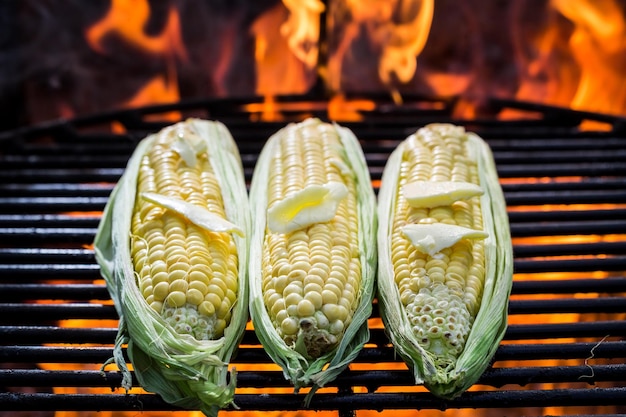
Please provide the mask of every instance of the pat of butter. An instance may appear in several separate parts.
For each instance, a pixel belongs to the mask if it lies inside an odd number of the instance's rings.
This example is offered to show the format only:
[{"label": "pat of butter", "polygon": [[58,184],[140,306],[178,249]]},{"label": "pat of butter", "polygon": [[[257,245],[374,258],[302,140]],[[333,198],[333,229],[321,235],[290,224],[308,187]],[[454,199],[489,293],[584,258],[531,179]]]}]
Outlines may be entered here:
[{"label": "pat of butter", "polygon": [[445,248],[450,247],[462,239],[483,239],[488,237],[488,233],[460,226],[441,223],[434,223],[432,224],[411,224],[404,226],[401,230],[404,235],[408,238],[416,249],[431,256],[433,256]]},{"label": "pat of butter", "polygon": [[426,208],[449,205],[459,200],[463,200],[483,194],[482,188],[478,185],[467,182],[441,181],[416,181],[405,184],[402,188],[402,194],[411,207],[422,208]]},{"label": "pat of butter", "polygon": [[209,231],[216,232],[222,232],[235,233],[243,237],[245,232],[234,224],[216,214],[211,212],[205,208],[192,204],[180,199],[174,198],[159,194],[146,192],[140,195],[142,199],[179,214],[197,226]]},{"label": "pat of butter", "polygon": [[276,203],[268,210],[267,217],[267,223],[268,227],[272,232],[279,233],[288,233],[296,230],[303,229],[313,224],[330,221],[335,215],[341,200],[348,195],[348,189],[344,183],[332,181],[322,185],[314,185],[308,186]]},{"label": "pat of butter", "polygon": [[176,125],[171,129],[175,128],[176,138],[171,145],[171,149],[178,153],[188,167],[194,167],[197,163],[197,155],[206,150],[206,144],[194,131],[190,130],[188,126]]}]

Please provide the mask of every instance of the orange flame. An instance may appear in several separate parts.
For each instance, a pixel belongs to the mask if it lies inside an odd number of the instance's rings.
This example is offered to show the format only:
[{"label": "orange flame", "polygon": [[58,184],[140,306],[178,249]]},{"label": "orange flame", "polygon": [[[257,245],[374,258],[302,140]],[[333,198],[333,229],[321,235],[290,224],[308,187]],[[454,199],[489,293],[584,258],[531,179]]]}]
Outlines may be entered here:
[{"label": "orange flame", "polygon": [[282,4],[278,4],[261,15],[251,26],[251,31],[255,38],[256,84],[256,93],[260,95],[301,94],[307,92],[315,80],[315,66],[317,62],[319,29],[319,15],[323,10],[323,5],[317,0],[311,0],[303,2],[296,2],[287,0]]},{"label": "orange flame", "polygon": [[626,24],[622,10],[615,1],[600,1],[580,0],[574,1],[552,0],[552,6],[571,21],[576,26],[569,40],[570,49],[581,70],[580,80],[571,104],[573,108],[583,109],[609,113],[623,113],[626,109],[626,86],[623,81],[623,77],[626,70]]},{"label": "orange flame", "polygon": [[[187,52],[182,38],[180,18],[176,8],[170,7],[166,23],[160,34],[152,36],[145,33],[145,28],[150,17],[151,9],[147,0],[136,1],[126,0],[112,0],[111,7],[106,15],[87,30],[85,34],[87,41],[94,50],[102,54],[110,54],[105,41],[111,37],[118,37],[128,45],[148,54],[162,58],[167,66],[164,74],[155,74],[141,89],[135,93],[129,101],[121,104],[127,107],[136,107],[160,103],[174,102],[180,99],[177,79],[176,60],[187,61]],[[158,118],[171,121],[180,120],[180,112],[172,112],[158,116]]]},{"label": "orange flame", "polygon": [[[359,1],[355,0],[343,0],[336,3],[336,18],[330,23],[334,26],[342,26],[344,33],[332,55],[329,59],[329,82],[331,90],[336,91],[341,90],[341,79],[343,62],[363,30],[366,30],[370,45],[373,49],[379,51],[379,55],[376,61],[378,77],[384,85],[394,88],[394,82],[405,83],[411,80],[416,70],[416,58],[421,52],[426,44],[434,11],[434,0],[398,0],[387,2],[376,0]],[[344,15],[350,16],[345,21],[336,19]],[[362,65],[369,65],[366,61]]]},{"label": "orange flame", "polygon": [[[264,97],[268,107],[276,103],[270,96],[308,93],[319,78],[332,95],[342,94],[353,85],[368,91],[388,90],[396,103],[402,103],[401,92],[427,92],[439,96],[459,95],[470,100],[461,100],[456,116],[475,117],[477,113],[471,96],[487,97],[499,91],[475,73],[488,45],[473,45],[479,58],[467,71],[443,71],[434,66],[419,68],[419,60],[427,44],[435,16],[435,0],[339,0],[328,3],[329,11],[321,0],[283,0],[261,14],[248,28],[255,41],[254,53],[256,78],[255,93]],[[517,63],[518,85],[511,88],[518,99],[614,114],[626,114],[626,88],[620,79],[626,68],[626,24],[623,11],[615,0],[596,2],[589,0],[551,0],[535,27],[544,27],[534,34],[527,29],[515,31],[524,22],[517,10],[525,6],[511,5],[506,17],[511,19],[513,50],[512,68]],[[86,39],[94,50],[102,54],[111,53],[107,40],[119,39],[134,48],[166,61],[164,73],[156,74],[123,105],[136,106],[175,101],[180,98],[177,80],[177,64],[188,62],[188,54],[182,37],[180,16],[175,4],[170,7],[163,30],[157,36],[145,32],[152,12],[148,1],[112,0],[108,13],[85,32]],[[222,64],[232,61],[226,55],[239,53],[231,48],[224,48],[223,54],[216,61],[215,78],[217,92],[232,69]],[[262,120],[282,120],[281,112],[275,106],[264,111]],[[320,18],[327,12],[326,41],[321,45]],[[236,27],[225,31],[220,42],[230,42]],[[173,113],[163,118],[173,121],[179,114]],[[440,12],[436,18],[446,19],[446,12]],[[325,53],[320,62],[320,49],[323,45]],[[355,121],[353,113],[348,118]]]},{"label": "orange flame", "polygon": [[287,39],[290,50],[294,53],[297,58],[305,64],[307,68],[314,68],[317,64],[319,48],[318,42],[320,31],[320,15],[325,9],[324,4],[318,0],[307,0],[303,1],[291,0],[283,0],[284,4],[290,12],[288,19],[280,28],[281,34]]},{"label": "orange flame", "polygon": [[[542,102],[582,110],[613,114],[626,114],[626,87],[623,82],[623,74],[626,70],[626,23],[623,11],[615,0],[600,1],[580,0],[565,1],[553,0],[549,3],[549,18],[544,29],[530,46],[534,48],[534,60],[530,53],[526,56],[520,56],[520,62],[522,78],[516,97],[523,100]],[[567,30],[566,24],[572,25],[573,29]],[[522,43],[525,39],[517,39],[518,43]]]},{"label": "orange flame", "polygon": [[97,51],[103,54],[107,53],[104,41],[108,36],[117,35],[126,42],[142,50],[154,55],[165,55],[174,54],[185,60],[187,59],[187,53],[180,33],[180,18],[175,8],[170,8],[167,22],[163,31],[160,35],[150,36],[145,33],[144,29],[150,17],[150,6],[147,0],[134,1],[130,0],[112,0],[110,9],[106,16],[87,30],[86,37],[90,45]]}]

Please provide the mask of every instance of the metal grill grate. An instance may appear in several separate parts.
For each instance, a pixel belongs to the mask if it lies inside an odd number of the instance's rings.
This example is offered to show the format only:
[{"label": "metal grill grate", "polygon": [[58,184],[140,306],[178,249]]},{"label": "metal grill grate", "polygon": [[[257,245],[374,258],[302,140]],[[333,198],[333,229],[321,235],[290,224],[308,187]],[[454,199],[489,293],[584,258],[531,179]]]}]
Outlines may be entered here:
[{"label": "metal grill grate", "polygon": [[[493,363],[475,387],[454,401],[443,401],[413,386],[410,374],[396,358],[384,332],[372,317],[372,338],[351,369],[313,399],[311,408],[348,414],[355,410],[425,409],[525,409],[527,414],[542,414],[544,407],[563,407],[563,413],[613,414],[626,412],[626,192],[626,125],[624,119],[524,103],[492,101],[493,108],[510,107],[541,116],[532,120],[452,120],[450,102],[411,98],[401,107],[382,102],[360,122],[343,123],[361,138],[375,185],[391,150],[417,127],[436,120],[459,123],[483,136],[493,149],[508,205],[515,250],[515,270],[510,327]],[[232,99],[178,103],[174,105],[123,111],[26,128],[0,134],[0,387],[0,410],[14,411],[65,410],[176,410],[149,392],[125,395],[119,387],[122,378],[113,369],[101,374],[98,367],[111,356],[117,318],[90,248],[101,212],[137,141],[165,124],[145,121],[150,115],[168,111],[222,120],[238,140],[248,180],[264,141],[286,122],[261,122],[256,114],[244,110],[249,101]],[[242,410],[300,410],[303,396],[292,394],[280,371],[259,368],[270,362],[252,332],[248,331],[235,361],[240,367],[236,402]],[[307,115],[326,116],[306,109],[325,108],[321,103],[286,97],[292,111],[283,113],[288,120],[298,120]],[[581,131],[582,121],[604,122],[608,130]],[[114,135],[107,130],[111,123],[124,126],[126,133]],[[268,389],[283,388],[278,394]]]}]

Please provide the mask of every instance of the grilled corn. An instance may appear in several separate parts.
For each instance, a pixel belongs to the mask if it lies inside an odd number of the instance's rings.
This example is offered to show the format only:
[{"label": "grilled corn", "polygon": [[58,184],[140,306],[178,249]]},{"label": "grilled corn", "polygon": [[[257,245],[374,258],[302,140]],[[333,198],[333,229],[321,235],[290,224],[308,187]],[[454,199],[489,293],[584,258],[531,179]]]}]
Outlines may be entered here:
[{"label": "grilled corn", "polygon": [[248,285],[247,281],[249,222],[246,186],[238,150],[226,127],[220,123],[191,119],[166,128],[148,137],[138,144],[105,209],[95,240],[96,256],[120,318],[120,326],[113,359],[124,374],[123,387],[130,389],[130,375],[121,351],[122,344],[128,342],[128,353],[141,386],[162,396],[165,401],[188,409],[200,409],[208,415],[215,415],[218,410],[232,403],[236,382],[234,370],[228,371],[228,363],[242,336],[248,316]]},{"label": "grilled corn", "polygon": [[379,266],[378,279],[379,303],[386,330],[396,350],[412,369],[417,383],[422,383],[435,394],[444,398],[453,398],[468,389],[481,375],[488,365],[504,333],[507,323],[507,310],[512,278],[512,246],[505,203],[490,149],[482,139],[458,126],[446,124],[433,124],[420,129],[400,144],[390,157],[385,167],[379,194],[378,210],[380,223],[378,232]]},{"label": "grilled corn", "polygon": [[250,201],[253,213],[253,233],[251,241],[250,311],[256,334],[273,360],[281,366],[287,379],[291,380],[296,389],[309,385],[313,386],[311,393],[336,377],[351,361],[369,338],[367,322],[372,306],[376,260],[375,232],[376,228],[375,198],[364,156],[357,139],[348,129],[314,119],[309,119],[301,123],[288,125],[271,137],[265,145],[254,172],[250,192]]}]

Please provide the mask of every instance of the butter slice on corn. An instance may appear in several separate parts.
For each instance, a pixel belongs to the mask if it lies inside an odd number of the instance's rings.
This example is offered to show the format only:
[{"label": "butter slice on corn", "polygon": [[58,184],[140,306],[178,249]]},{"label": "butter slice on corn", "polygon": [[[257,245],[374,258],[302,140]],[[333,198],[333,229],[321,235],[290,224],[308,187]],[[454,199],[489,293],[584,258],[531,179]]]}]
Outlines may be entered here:
[{"label": "butter slice on corn", "polygon": [[290,124],[271,137],[263,148],[253,175],[250,192],[250,200],[253,216],[253,233],[250,246],[251,272],[250,311],[256,333],[268,353],[296,388],[312,385],[314,391],[336,377],[351,361],[369,338],[367,323],[372,306],[376,260],[375,232],[376,228],[375,197],[364,156],[357,139],[348,129],[309,118],[302,123]]},{"label": "butter slice on corn", "polygon": [[506,329],[508,301],[512,282],[512,247],[506,208],[491,151],[482,139],[458,126],[446,124],[433,124],[420,129],[400,144],[390,157],[385,167],[378,197],[379,228],[378,232],[379,266],[378,279],[379,305],[387,333],[395,348],[412,370],[417,383],[422,383],[436,395],[445,398],[456,397],[475,383],[489,364]]},{"label": "butter slice on corn", "polygon": [[138,144],[105,209],[95,240],[96,256],[119,315],[120,326],[113,359],[124,374],[123,387],[130,389],[130,376],[121,349],[123,343],[128,342],[128,353],[141,386],[162,396],[165,401],[188,409],[199,409],[210,416],[233,402],[236,379],[234,370],[228,371],[228,363],[242,336],[247,320],[248,287],[247,274],[250,219],[245,180],[238,150],[226,127],[218,122],[189,119],[149,136]]}]

